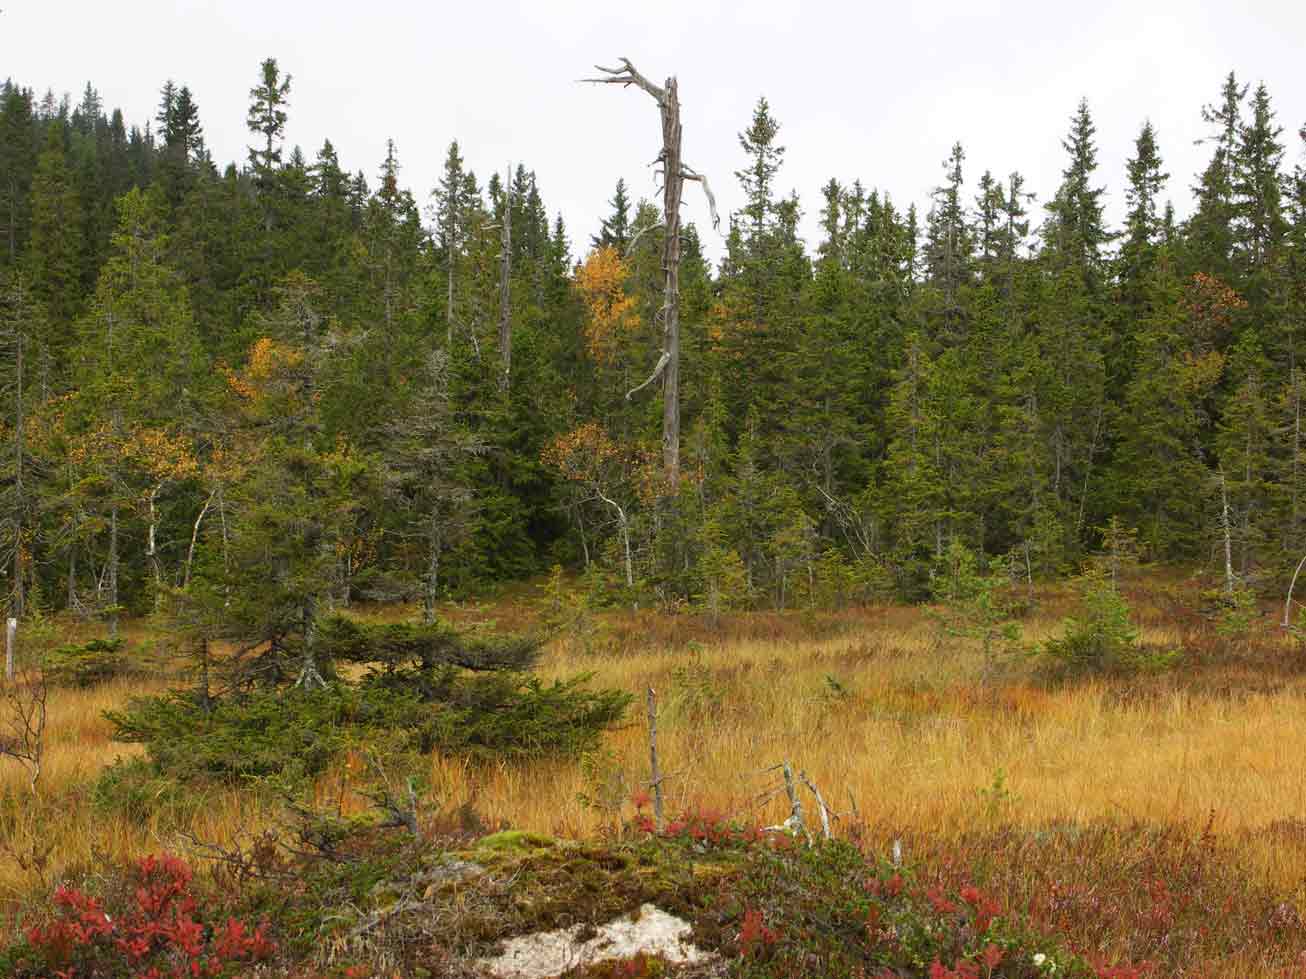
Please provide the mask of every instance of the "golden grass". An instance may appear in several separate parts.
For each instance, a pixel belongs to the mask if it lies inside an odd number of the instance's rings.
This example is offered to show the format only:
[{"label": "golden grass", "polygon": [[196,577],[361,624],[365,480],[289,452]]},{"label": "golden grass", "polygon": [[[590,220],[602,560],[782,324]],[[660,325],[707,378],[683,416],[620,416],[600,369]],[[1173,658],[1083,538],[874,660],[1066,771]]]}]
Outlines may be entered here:
[{"label": "golden grass", "polygon": [[[718,629],[700,620],[614,613],[605,617],[607,654],[585,654],[564,637],[551,646],[539,671],[549,678],[593,671],[597,685],[618,687],[639,695],[626,726],[607,737],[607,772],[632,791],[648,779],[642,693],[650,685],[660,693],[659,744],[671,810],[702,807],[779,822],[788,811],[784,800],[756,801],[778,778],[766,769],[786,759],[805,771],[835,807],[887,832],[945,838],[987,822],[1034,826],[1052,822],[1133,821],[1212,829],[1240,846],[1249,873],[1306,905],[1306,832],[1284,832],[1306,818],[1306,680],[1294,664],[1302,655],[1265,617],[1257,627],[1258,664],[1204,668],[1204,683],[1162,681],[1131,684],[1092,682],[1053,688],[1037,683],[1024,665],[999,680],[985,678],[983,657],[969,643],[946,637],[922,609],[887,608],[849,611],[814,624],[800,614],[742,617]],[[0,792],[11,799],[0,861],[0,901],[12,909],[63,874],[108,857],[126,857],[176,844],[173,831],[105,815],[91,806],[87,789],[103,766],[134,749],[111,743],[102,713],[134,694],[158,692],[167,685],[160,679],[82,691],[52,690],[47,763],[37,800],[27,799],[24,775],[13,766],[0,766]],[[437,755],[431,762],[432,792],[442,809],[466,804],[492,823],[574,837],[598,833],[613,817],[579,801],[594,789],[577,763],[480,766]],[[251,796],[230,790],[213,792],[186,829],[199,837],[223,843],[260,828],[272,817]],[[1204,627],[1172,618],[1165,592],[1134,594],[1149,643],[1182,645]],[[1053,632],[1069,604],[1065,588],[1050,590],[1025,633],[1033,639]],[[463,607],[451,610],[461,622],[490,617],[519,624],[531,616],[521,608]],[[27,856],[49,847],[44,867],[33,867]]]},{"label": "golden grass", "polygon": [[[638,692],[651,685],[663,694],[660,746],[672,806],[703,804],[735,810],[776,776],[756,773],[786,758],[804,770],[840,810],[856,807],[868,822],[940,830],[965,828],[993,808],[982,794],[1002,771],[1011,800],[1000,806],[1002,818],[1030,825],[1058,820],[1128,819],[1204,826],[1213,814],[1220,831],[1256,830],[1306,815],[1306,686],[1296,684],[1278,693],[1237,698],[1201,696],[1178,689],[1134,702],[1121,702],[1106,685],[1091,683],[1052,692],[1024,681],[991,688],[979,683],[980,657],[911,632],[882,628],[873,633],[816,643],[749,643],[708,646],[698,655],[652,652],[607,662],[555,655],[547,671],[561,675],[591,668],[598,683]],[[456,765],[437,759],[434,782],[473,800],[478,809],[521,827],[572,835],[596,831],[604,817],[577,801],[585,786],[581,773],[570,766],[543,772],[501,769],[471,777]],[[612,736],[609,742],[631,784],[648,777],[644,726],[633,724]],[[680,707],[686,685],[671,674],[691,663],[722,696],[720,709],[697,712]],[[1297,886],[1306,872],[1303,855],[1261,845],[1254,854],[1284,882]],[[776,799],[764,817],[782,819],[784,803]],[[849,694],[833,697],[826,677],[834,677]]]}]

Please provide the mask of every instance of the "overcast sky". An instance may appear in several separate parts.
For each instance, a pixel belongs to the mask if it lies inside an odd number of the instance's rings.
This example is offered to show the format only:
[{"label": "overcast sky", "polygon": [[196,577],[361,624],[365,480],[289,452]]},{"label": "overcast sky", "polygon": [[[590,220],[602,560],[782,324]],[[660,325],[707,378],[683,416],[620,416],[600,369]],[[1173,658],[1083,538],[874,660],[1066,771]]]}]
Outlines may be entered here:
[{"label": "overcast sky", "polygon": [[[1052,195],[1065,159],[1060,142],[1079,97],[1087,97],[1099,130],[1100,178],[1109,188],[1109,214],[1120,215],[1125,162],[1144,117],[1153,120],[1171,179],[1169,192],[1181,214],[1189,208],[1189,189],[1210,151],[1193,143],[1206,132],[1199,108],[1216,98],[1225,72],[1269,86],[1293,164],[1303,161],[1297,131],[1306,121],[1306,3],[1301,0],[1088,0],[1080,3],[907,0],[838,3],[699,0],[661,2],[346,2],[273,0],[208,2],[0,0],[0,74],[30,87],[78,94],[88,80],[133,123],[152,118],[165,79],[191,86],[209,145],[219,163],[245,159],[247,97],[261,60],[272,55],[293,78],[288,139],[311,156],[328,136],[347,168],[375,176],[389,137],[397,141],[404,182],[426,206],[448,144],[455,137],[482,181],[509,161],[533,168],[550,211],[562,211],[577,253],[597,226],[617,177],[624,176],[637,197],[655,194],[650,162],[661,142],[653,100],[635,90],[579,85],[575,80],[624,54],[652,79],[678,74],[682,93],[685,161],[710,176],[725,213],[742,203],[733,173],[744,162],[737,138],[760,94],[768,97],[788,148],[779,186],[800,192],[809,244],[815,245],[820,186],[832,176],[888,190],[899,204],[925,201],[953,141],[966,147],[968,187],[987,167],[1000,176],[1019,168],[1043,202]],[[687,218],[708,225],[700,195],[687,193]]]}]

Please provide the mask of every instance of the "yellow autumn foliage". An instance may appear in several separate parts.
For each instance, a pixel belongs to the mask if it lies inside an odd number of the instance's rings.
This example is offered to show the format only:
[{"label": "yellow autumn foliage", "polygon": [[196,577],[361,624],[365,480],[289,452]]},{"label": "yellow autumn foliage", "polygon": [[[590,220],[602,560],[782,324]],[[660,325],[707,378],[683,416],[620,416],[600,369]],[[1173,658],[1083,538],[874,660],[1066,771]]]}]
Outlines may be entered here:
[{"label": "yellow autumn foliage", "polygon": [[575,286],[584,304],[587,314],[584,329],[589,354],[598,363],[609,363],[614,359],[619,341],[636,330],[641,322],[635,307],[635,299],[626,293],[625,284],[630,274],[630,266],[612,246],[605,246],[595,250],[577,270],[575,277]]}]

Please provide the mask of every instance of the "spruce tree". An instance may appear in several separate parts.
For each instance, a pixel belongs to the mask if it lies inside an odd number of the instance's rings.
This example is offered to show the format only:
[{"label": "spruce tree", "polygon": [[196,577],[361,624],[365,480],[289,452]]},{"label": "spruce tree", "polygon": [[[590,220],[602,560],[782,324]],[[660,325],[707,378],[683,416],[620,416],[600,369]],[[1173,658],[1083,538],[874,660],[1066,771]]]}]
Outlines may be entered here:
[{"label": "spruce tree", "polygon": [[1126,164],[1129,185],[1126,191],[1127,214],[1120,253],[1118,274],[1125,303],[1137,310],[1139,293],[1154,263],[1162,232],[1162,215],[1159,210],[1160,198],[1169,175],[1163,171],[1154,128],[1150,121],[1146,120],[1135,142],[1135,154]]},{"label": "spruce tree", "polygon": [[1049,217],[1044,230],[1045,245],[1054,261],[1063,267],[1073,267],[1081,274],[1089,291],[1093,294],[1104,283],[1103,248],[1112,238],[1105,225],[1103,199],[1105,188],[1093,186],[1097,165],[1096,129],[1086,99],[1082,99],[1072,119],[1070,131],[1061,144],[1069,156],[1058,191],[1047,207]]},{"label": "spruce tree", "polygon": [[275,58],[268,58],[262,62],[260,69],[260,83],[251,89],[249,95],[251,101],[247,116],[247,128],[251,133],[262,137],[262,146],[250,146],[248,158],[257,185],[264,197],[265,228],[270,231],[273,224],[272,198],[275,190],[275,179],[282,160],[281,144],[287,120],[286,108],[292,79],[290,75],[282,76]]},{"label": "spruce tree", "polygon": [[1239,128],[1237,142],[1232,155],[1233,167],[1231,190],[1234,254],[1243,296],[1257,307],[1270,300],[1272,266],[1277,260],[1287,228],[1282,207],[1283,179],[1281,169],[1285,150],[1279,139],[1283,131],[1277,124],[1267,89],[1263,83],[1254,90],[1249,106],[1249,120]]},{"label": "spruce tree", "polygon": [[59,356],[66,354],[72,320],[81,302],[82,207],[65,157],[62,127],[52,123],[48,128],[46,149],[40,155],[32,184],[30,203],[31,220],[30,243],[26,264],[34,292],[40,298],[61,335],[51,337],[51,355]]},{"label": "spruce tree", "polygon": [[164,231],[165,205],[160,192],[131,191],[121,199],[110,259],[102,269],[91,308],[81,322],[75,351],[77,395],[69,420],[76,426],[71,454],[87,473],[81,487],[87,496],[87,508],[98,513],[98,522],[86,527],[107,532],[107,585],[103,599],[115,631],[122,602],[120,575],[125,522],[133,516],[155,528],[156,489],[193,468],[190,453],[177,428],[195,404],[204,369],[188,295],[177,274],[165,264],[168,240]]},{"label": "spruce tree", "polygon": [[624,179],[619,177],[613,196],[609,202],[612,211],[609,217],[602,219],[599,233],[591,238],[591,248],[614,247],[619,255],[626,255],[631,233],[630,204]]},{"label": "spruce tree", "polygon": [[0,92],[0,231],[3,235],[0,257],[7,265],[14,265],[26,244],[30,223],[30,189],[36,163],[33,141],[33,111],[31,91],[19,88],[7,80]]},{"label": "spruce tree", "polygon": [[945,342],[955,341],[965,332],[961,292],[970,283],[973,258],[973,235],[962,199],[964,151],[960,143],[955,143],[948,158],[944,163],[945,183],[932,191],[933,202],[927,221],[925,256],[927,281],[940,291],[942,299],[942,321],[939,332]]},{"label": "spruce tree", "polygon": [[1220,103],[1202,108],[1202,119],[1213,127],[1213,133],[1204,141],[1214,146],[1211,160],[1198,179],[1196,211],[1188,223],[1186,248],[1189,268],[1231,281],[1233,276],[1234,224],[1234,184],[1239,135],[1242,125],[1242,108],[1248,86],[1239,84],[1231,70],[1223,83]]}]

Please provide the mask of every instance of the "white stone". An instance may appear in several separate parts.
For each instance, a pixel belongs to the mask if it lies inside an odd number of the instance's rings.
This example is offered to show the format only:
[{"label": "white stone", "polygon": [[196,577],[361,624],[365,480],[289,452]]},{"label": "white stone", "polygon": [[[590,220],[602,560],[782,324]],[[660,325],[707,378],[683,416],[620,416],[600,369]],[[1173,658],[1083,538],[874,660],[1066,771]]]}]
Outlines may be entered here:
[{"label": "white stone", "polygon": [[624,916],[598,928],[594,936],[582,942],[577,937],[589,926],[579,925],[570,928],[518,937],[505,941],[503,953],[496,957],[479,960],[476,964],[498,979],[551,979],[570,969],[612,959],[627,959],[643,953],[652,956],[660,956],[673,963],[700,963],[716,957],[690,943],[691,924],[667,913],[650,904],[644,904],[636,914]]}]

